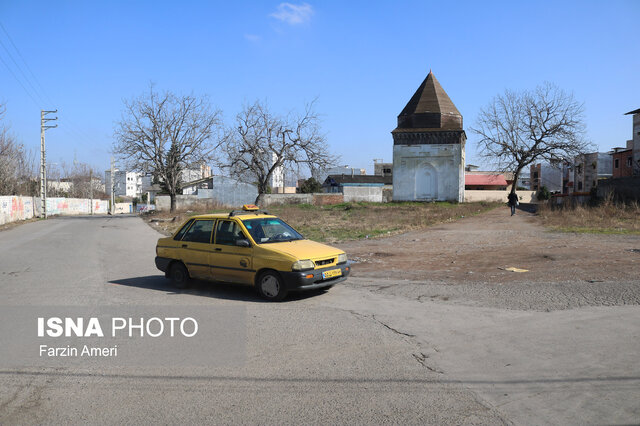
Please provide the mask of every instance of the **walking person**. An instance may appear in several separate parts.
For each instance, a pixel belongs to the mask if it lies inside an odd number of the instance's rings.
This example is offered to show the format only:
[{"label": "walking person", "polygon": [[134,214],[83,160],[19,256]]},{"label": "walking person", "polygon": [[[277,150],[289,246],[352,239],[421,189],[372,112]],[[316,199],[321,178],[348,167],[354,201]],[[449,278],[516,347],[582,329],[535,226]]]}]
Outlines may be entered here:
[{"label": "walking person", "polygon": [[519,204],[517,194],[514,192],[510,192],[508,196],[508,205],[510,206],[511,210],[511,216],[515,215],[516,206]]}]

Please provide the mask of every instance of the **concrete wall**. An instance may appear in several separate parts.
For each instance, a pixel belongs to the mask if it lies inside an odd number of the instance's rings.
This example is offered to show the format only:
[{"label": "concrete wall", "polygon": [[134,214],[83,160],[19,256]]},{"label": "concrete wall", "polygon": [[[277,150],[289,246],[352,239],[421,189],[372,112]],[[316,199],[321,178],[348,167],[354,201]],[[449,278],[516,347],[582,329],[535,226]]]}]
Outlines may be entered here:
[{"label": "concrete wall", "polygon": [[[482,190],[465,190],[465,202],[480,202],[482,201],[499,202],[507,203],[509,191],[507,190],[502,191]],[[521,203],[538,203],[535,191],[516,191],[517,194]]]},{"label": "concrete wall", "polygon": [[272,205],[297,204],[312,204],[314,199],[313,194],[264,194],[262,198],[261,206],[264,207]]},{"label": "concrete wall", "polygon": [[[224,205],[214,199],[206,198],[199,198],[194,195],[176,195],[176,208],[180,210],[191,209],[191,210],[198,209],[212,209],[219,208]],[[155,201],[157,210],[162,211],[170,211],[170,197],[167,195],[157,195]],[[237,207],[240,205],[235,205],[232,207]]]},{"label": "concrete wall", "polygon": [[133,213],[133,204],[131,203],[116,203],[114,209],[114,214],[126,214]]},{"label": "concrete wall", "polygon": [[606,198],[610,196],[617,200],[624,201],[640,201],[640,176],[630,177],[600,180],[598,183],[597,193],[599,197]]},{"label": "concrete wall", "polygon": [[[0,196],[0,224],[29,219],[41,216],[42,212],[40,198],[34,197],[10,196]],[[106,214],[108,211],[108,200],[96,200],[68,198],[56,198],[47,198],[47,207],[48,215],[73,215],[90,214],[93,208],[93,214]]]},{"label": "concrete wall", "polygon": [[153,204],[137,204],[136,207],[136,212],[140,213],[141,212],[146,212],[154,210],[156,210],[156,206]]},{"label": "concrete wall", "polygon": [[394,145],[393,180],[393,201],[430,201],[437,200],[462,202],[464,198],[464,150],[462,144],[423,144],[419,145]]},{"label": "concrete wall", "polygon": [[272,205],[299,204],[326,205],[338,204],[345,201],[344,197],[342,193],[335,194],[331,193],[315,193],[311,194],[264,194],[261,205],[262,207],[266,207]]},{"label": "concrete wall", "polygon": [[374,187],[372,186],[368,187],[362,186],[346,186],[342,187],[344,202],[383,202],[383,186]]}]

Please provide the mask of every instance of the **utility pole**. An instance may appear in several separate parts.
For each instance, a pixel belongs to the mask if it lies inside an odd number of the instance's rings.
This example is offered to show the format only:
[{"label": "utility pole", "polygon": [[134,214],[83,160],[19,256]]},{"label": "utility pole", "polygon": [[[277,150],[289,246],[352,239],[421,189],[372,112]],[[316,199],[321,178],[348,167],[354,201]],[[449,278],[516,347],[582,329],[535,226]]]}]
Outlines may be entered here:
[{"label": "utility pole", "polygon": [[90,195],[90,214],[93,215],[93,190],[92,175],[92,171],[90,168],[89,175],[89,179],[90,191],[89,189]]},{"label": "utility pole", "polygon": [[41,154],[40,187],[41,199],[43,216],[46,220],[47,216],[46,199],[47,190],[46,167],[45,135],[45,130],[52,128],[56,128],[58,124],[54,125],[45,125],[49,121],[53,121],[57,120],[57,117],[53,118],[46,118],[46,114],[57,113],[57,108],[56,110],[50,111],[41,110]]},{"label": "utility pole", "polygon": [[111,159],[110,184],[111,188],[111,207],[110,212],[113,216],[115,213],[115,180],[114,176],[115,172],[115,161],[113,156]]}]

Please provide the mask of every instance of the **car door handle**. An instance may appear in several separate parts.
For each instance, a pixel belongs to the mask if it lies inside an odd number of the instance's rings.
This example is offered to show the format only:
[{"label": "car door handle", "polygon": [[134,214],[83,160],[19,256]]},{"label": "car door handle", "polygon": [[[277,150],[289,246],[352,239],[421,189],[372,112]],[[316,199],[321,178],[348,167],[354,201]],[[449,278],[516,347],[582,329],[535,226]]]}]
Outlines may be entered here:
[{"label": "car door handle", "polygon": [[220,248],[216,248],[213,250],[218,251],[222,251],[222,249]]},{"label": "car door handle", "polygon": [[182,244],[182,248],[186,248],[189,246],[186,244]]}]

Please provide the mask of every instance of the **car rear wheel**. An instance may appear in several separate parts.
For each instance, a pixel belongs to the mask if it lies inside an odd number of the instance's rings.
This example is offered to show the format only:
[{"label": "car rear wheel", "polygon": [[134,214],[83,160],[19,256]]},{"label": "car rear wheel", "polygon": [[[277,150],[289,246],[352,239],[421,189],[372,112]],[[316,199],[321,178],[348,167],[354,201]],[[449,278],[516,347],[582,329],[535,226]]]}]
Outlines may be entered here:
[{"label": "car rear wheel", "polygon": [[284,299],[288,293],[279,274],[274,271],[265,271],[258,277],[257,286],[258,293],[264,298],[271,301],[280,301]]},{"label": "car rear wheel", "polygon": [[181,263],[174,263],[171,267],[170,271],[169,276],[174,287],[180,289],[184,289],[188,287],[190,279],[188,272],[185,266]]}]

